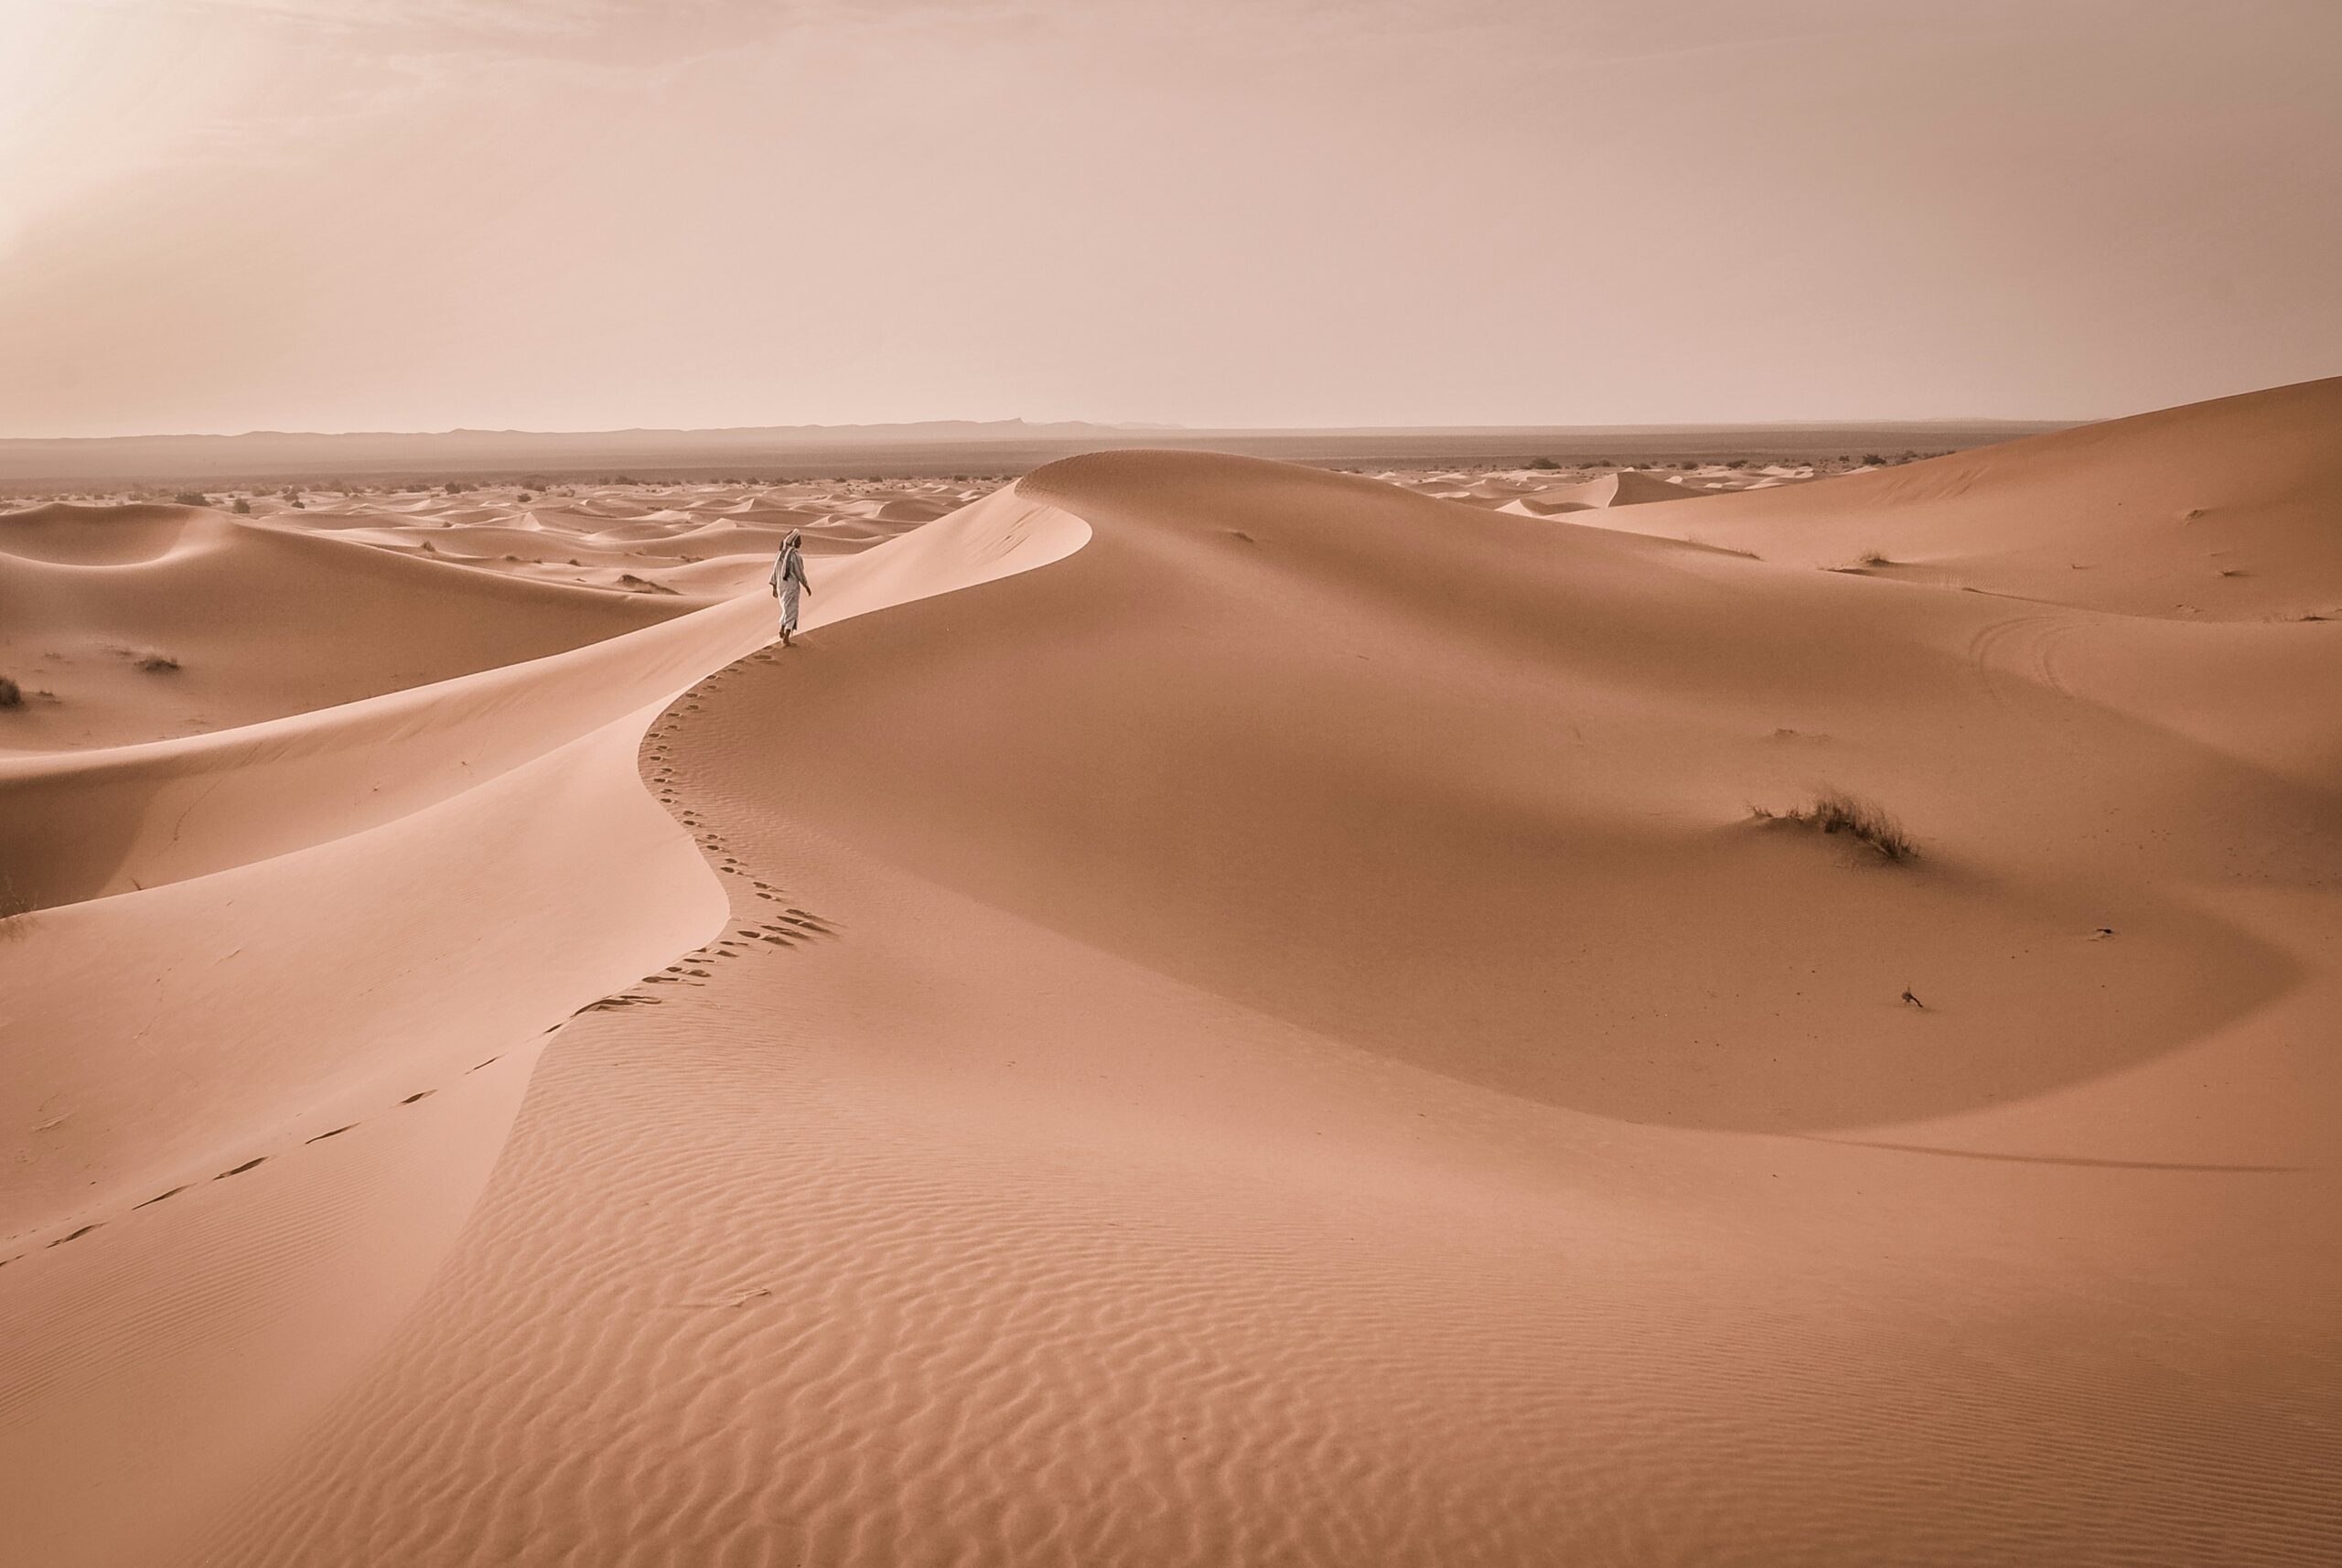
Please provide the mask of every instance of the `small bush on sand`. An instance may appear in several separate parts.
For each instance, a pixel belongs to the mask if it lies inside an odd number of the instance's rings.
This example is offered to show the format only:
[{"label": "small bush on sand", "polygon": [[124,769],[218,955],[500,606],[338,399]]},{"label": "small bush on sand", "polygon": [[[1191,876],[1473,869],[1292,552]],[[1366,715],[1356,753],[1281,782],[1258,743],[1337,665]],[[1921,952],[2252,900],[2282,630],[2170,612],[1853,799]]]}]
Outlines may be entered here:
[{"label": "small bush on sand", "polygon": [[233,502],[231,510],[238,515],[250,515],[252,510],[249,499],[242,497],[237,497]]},{"label": "small bush on sand", "polygon": [[13,678],[0,676],[0,709],[21,707],[23,701],[23,694],[20,686]]},{"label": "small bush on sand", "polygon": [[176,657],[159,650],[145,649],[133,651],[133,661],[138,669],[151,672],[177,671],[182,667]]},{"label": "small bush on sand", "polygon": [[1780,814],[1762,808],[1751,808],[1751,814],[1759,820],[1787,822],[1818,829],[1825,834],[1845,833],[1890,862],[1899,863],[1917,857],[1916,847],[1901,825],[1878,804],[1841,790],[1825,789],[1808,806]]},{"label": "small bush on sand", "polygon": [[1875,550],[1870,550],[1863,553],[1856,557],[1856,564],[1865,567],[1878,567],[1889,565],[1893,564],[1889,558],[1882,553]]},{"label": "small bush on sand", "polygon": [[175,504],[192,507],[209,507],[211,503],[209,497],[204,494],[196,492],[180,492],[172,497]]},{"label": "small bush on sand", "polygon": [[1552,457],[1541,456],[1531,460],[1523,466],[1529,470],[1548,471],[1560,469],[1561,465]]}]

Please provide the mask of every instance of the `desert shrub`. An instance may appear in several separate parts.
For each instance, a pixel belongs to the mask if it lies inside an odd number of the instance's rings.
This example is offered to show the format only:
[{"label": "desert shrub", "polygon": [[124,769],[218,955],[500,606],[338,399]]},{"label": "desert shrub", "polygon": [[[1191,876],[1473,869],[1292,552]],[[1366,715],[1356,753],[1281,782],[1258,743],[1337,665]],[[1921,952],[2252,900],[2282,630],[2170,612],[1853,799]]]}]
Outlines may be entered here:
[{"label": "desert shrub", "polygon": [[151,672],[177,671],[182,667],[176,657],[159,650],[150,648],[134,650],[132,657],[135,668]]},{"label": "desert shrub", "polygon": [[1898,822],[1875,802],[1832,788],[1819,792],[1809,805],[1781,814],[1761,808],[1752,808],[1752,815],[1762,821],[1779,821],[1816,828],[1827,835],[1843,832],[1891,862],[1900,863],[1917,857],[1917,848]]},{"label": "desert shrub", "polygon": [[175,504],[194,507],[208,507],[211,505],[210,498],[207,495],[196,492],[181,492],[174,495],[172,499]]},{"label": "desert shrub", "polygon": [[0,675],[0,708],[15,708],[22,705],[23,694],[20,685],[12,678]]},{"label": "desert shrub", "polygon": [[1523,465],[1526,469],[1543,471],[1557,470],[1563,466],[1550,456],[1539,456]]},{"label": "desert shrub", "polygon": [[239,515],[250,515],[252,510],[248,499],[239,496],[232,503],[232,511]]},{"label": "desert shrub", "polygon": [[1894,564],[1884,553],[1875,550],[1863,552],[1856,559],[1856,564],[1866,567],[1876,567]]}]

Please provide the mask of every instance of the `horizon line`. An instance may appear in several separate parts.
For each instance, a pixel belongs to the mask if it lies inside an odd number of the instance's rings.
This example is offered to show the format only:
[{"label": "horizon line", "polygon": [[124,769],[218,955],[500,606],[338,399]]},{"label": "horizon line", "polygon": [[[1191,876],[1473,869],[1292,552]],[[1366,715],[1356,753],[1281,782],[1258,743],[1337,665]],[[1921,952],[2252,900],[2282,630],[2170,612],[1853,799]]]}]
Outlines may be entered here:
[{"label": "horizon line", "polygon": [[636,425],[582,428],[457,425],[431,429],[313,430],[260,427],[233,431],[159,430],[71,435],[0,435],[0,443],[39,444],[137,441],[232,441],[256,439],[424,439],[464,436],[562,437],[733,435],[769,432],[845,433],[940,426],[1015,427],[1040,431],[1072,428],[1118,434],[1236,435],[1412,435],[1450,432],[1520,434],[1756,430],[1867,429],[1884,426],[2074,426],[2129,416],[2101,413],[2078,417],[1959,414],[1744,420],[1672,420],[1633,423],[1451,423],[1356,424],[1186,424],[1156,421],[1034,420],[1017,416],[991,419],[951,417],[865,422],[697,425]]}]

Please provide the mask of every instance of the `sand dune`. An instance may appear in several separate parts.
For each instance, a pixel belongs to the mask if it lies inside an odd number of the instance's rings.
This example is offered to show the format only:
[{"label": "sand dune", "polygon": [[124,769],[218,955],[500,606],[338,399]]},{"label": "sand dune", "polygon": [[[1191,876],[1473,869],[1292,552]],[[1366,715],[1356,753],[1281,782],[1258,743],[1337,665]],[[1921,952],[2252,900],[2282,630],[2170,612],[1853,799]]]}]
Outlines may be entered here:
[{"label": "sand dune", "polygon": [[1751,492],[1724,503],[1638,511],[1615,525],[1660,534],[1696,526],[1708,540],[1781,560],[2139,615],[2185,618],[2278,620],[2342,615],[2342,531],[2334,521],[2334,497],[2342,490],[2342,452],[2333,438],[2342,410],[2342,377],[2098,424],[1842,478],[1821,488]]},{"label": "sand dune", "polygon": [[[232,728],[171,736],[78,748],[37,737],[0,763],[0,852],[35,910],[0,926],[8,1037],[0,1112],[25,1151],[0,1186],[0,1471],[27,1479],[13,1539],[42,1563],[2327,1563],[2342,1552],[2331,1023],[2342,1011],[2342,642],[2304,614],[2334,573],[2342,383],[2319,383],[1842,478],[1648,503],[1649,475],[1563,503],[1544,479],[1423,477],[1414,487],[1195,452],[1082,456],[943,513],[922,494],[620,499],[309,507],[243,527],[208,511],[0,518],[37,569],[164,575],[188,552],[285,546],[242,573],[396,624],[416,581],[514,624],[425,666],[301,629],[301,683],[248,682]],[[798,647],[763,649],[773,507],[834,519]],[[1897,860],[1797,814],[1832,788],[1875,800],[1917,848]],[[2230,596],[2186,617],[2209,527],[2251,562]],[[108,586],[106,636],[145,635],[138,597]],[[1818,572],[1868,548],[1917,564]]]},{"label": "sand dune", "polygon": [[989,480],[875,483],[856,481],[786,485],[564,486],[553,496],[511,485],[409,495],[334,494],[306,499],[300,509],[266,495],[251,499],[255,521],[304,534],[319,531],[384,550],[522,579],[592,587],[653,597],[670,595],[707,603],[759,587],[782,535],[800,530],[810,556],[853,554],[967,504],[994,488]]},{"label": "sand dune", "polygon": [[484,575],[463,576],[344,546],[347,537],[287,533],[204,509],[152,506],[94,508],[49,505],[0,517],[0,670],[37,696],[0,725],[0,755],[102,747],[226,729],[525,660],[647,625],[673,610],[613,597],[586,597]]},{"label": "sand dune", "polygon": [[[431,1273],[487,1177],[546,1031],[719,927],[724,899],[681,830],[643,794],[633,765],[643,727],[675,693],[769,637],[770,604],[750,596],[610,637],[611,596],[545,588],[287,537],[283,547],[338,569],[333,597],[360,624],[406,608],[371,596],[418,572],[435,575],[453,608],[485,585],[499,609],[560,600],[572,650],[212,735],[0,763],[0,855],[19,915],[5,925],[9,1053],[0,1081],[0,1117],[26,1140],[0,1184],[0,1291],[10,1314],[0,1461],[32,1506],[14,1536],[38,1562],[149,1562],[177,1517],[345,1380]],[[1012,501],[821,578],[841,612],[959,585],[1080,541],[1061,529],[1034,542],[1035,507]],[[160,1435],[95,1520],[83,1505],[135,1432]],[[361,668],[383,650],[318,635],[306,651]],[[274,1162],[298,1165],[297,1191],[267,1190]],[[285,585],[242,560],[257,589]]]},{"label": "sand dune", "polygon": [[1573,484],[1545,488],[1510,499],[1500,509],[1542,516],[1574,510],[1642,504],[1684,499],[1690,488],[1679,481],[1639,470],[1619,470]]}]

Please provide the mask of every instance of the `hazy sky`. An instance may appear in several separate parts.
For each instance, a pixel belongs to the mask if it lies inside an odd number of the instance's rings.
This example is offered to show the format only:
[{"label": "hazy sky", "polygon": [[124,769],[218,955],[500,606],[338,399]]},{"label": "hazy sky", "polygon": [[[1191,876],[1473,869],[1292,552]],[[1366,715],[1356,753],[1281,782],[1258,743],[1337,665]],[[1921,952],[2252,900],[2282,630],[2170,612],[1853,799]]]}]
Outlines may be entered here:
[{"label": "hazy sky", "polygon": [[2085,418],[2342,371],[2342,0],[0,0],[0,434],[736,424],[1008,416],[1241,424],[1673,422],[1967,414]]}]

